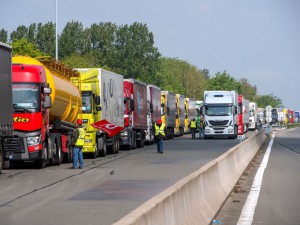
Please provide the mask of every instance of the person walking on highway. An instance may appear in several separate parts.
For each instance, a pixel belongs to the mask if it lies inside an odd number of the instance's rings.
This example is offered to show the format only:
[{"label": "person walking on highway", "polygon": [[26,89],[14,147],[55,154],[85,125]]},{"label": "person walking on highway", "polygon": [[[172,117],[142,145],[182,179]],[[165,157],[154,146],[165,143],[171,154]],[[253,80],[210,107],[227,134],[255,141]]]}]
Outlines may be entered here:
[{"label": "person walking on highway", "polygon": [[202,115],[200,116],[199,131],[199,138],[202,139],[204,138],[204,120]]},{"label": "person walking on highway", "polygon": [[71,168],[72,169],[76,169],[77,167],[78,159],[79,161],[79,169],[82,169],[84,166],[82,148],[84,143],[85,135],[86,133],[84,128],[82,128],[82,120],[77,120],[77,128],[74,130],[71,144],[73,148],[73,164]]},{"label": "person walking on highway", "polygon": [[166,128],[164,122],[163,124],[161,119],[159,119],[154,125],[155,137],[157,144],[157,153],[163,153],[163,140],[165,136],[166,132]]},{"label": "person walking on highway", "polygon": [[197,126],[196,124],[195,117],[190,123],[190,127],[189,125],[192,136],[192,139],[195,139],[195,134]]}]

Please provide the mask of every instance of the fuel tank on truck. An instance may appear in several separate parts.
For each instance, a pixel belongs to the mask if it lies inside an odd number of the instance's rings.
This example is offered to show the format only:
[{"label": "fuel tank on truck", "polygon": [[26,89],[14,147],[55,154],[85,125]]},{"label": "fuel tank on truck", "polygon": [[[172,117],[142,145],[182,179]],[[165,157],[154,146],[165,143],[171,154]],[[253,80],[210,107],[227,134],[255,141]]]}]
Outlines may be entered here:
[{"label": "fuel tank on truck", "polygon": [[12,60],[13,64],[33,65],[45,67],[44,68],[46,75],[46,81],[49,85],[52,90],[51,97],[51,107],[49,111],[50,120],[54,121],[58,119],[64,121],[74,123],[76,122],[77,116],[81,108],[81,95],[80,91],[76,85],[71,82],[71,76],[79,76],[79,73],[66,67],[61,64],[56,64],[56,60],[41,59],[37,59],[25,56],[14,56]]}]

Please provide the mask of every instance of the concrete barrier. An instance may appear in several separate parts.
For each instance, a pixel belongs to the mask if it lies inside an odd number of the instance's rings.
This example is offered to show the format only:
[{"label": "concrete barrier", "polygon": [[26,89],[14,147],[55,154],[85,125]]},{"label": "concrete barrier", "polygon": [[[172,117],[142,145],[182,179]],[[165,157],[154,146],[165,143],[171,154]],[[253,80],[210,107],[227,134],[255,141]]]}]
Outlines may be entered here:
[{"label": "concrete barrier", "polygon": [[154,197],[118,221],[113,225],[203,225],[211,224],[210,223],[234,187],[236,183],[267,137],[264,130],[261,131],[231,149],[216,159],[210,162],[193,173],[182,179],[169,188]]}]

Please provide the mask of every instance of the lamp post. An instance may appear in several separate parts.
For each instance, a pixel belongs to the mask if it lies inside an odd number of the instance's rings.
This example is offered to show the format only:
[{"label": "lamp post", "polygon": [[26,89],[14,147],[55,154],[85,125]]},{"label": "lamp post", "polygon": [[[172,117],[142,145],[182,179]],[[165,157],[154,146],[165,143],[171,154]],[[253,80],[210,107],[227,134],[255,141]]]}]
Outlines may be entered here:
[{"label": "lamp post", "polygon": [[56,37],[56,50],[55,48],[56,52],[56,59],[58,62],[58,29],[57,14],[58,14],[57,11],[57,0],[56,1],[56,11],[55,9],[56,15],[56,26],[55,24],[56,30],[56,35],[55,33]]}]

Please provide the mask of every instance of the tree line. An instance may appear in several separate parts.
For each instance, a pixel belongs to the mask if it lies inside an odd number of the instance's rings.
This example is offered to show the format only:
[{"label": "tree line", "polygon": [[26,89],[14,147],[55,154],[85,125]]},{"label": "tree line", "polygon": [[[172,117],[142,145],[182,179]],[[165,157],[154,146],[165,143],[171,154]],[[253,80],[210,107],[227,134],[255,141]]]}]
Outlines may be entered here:
[{"label": "tree line", "polygon": [[[99,67],[107,69],[123,75],[126,78],[132,78],[140,80],[144,82],[156,85],[163,90],[167,90],[198,100],[203,99],[204,90],[235,90],[251,101],[257,102],[259,107],[263,107],[270,105],[273,107],[282,107],[282,100],[273,94],[267,95],[258,95],[256,86],[252,86],[247,79],[243,78],[237,80],[226,71],[216,73],[215,75],[210,75],[208,69],[200,69],[186,61],[176,58],[163,57],[154,43],[154,35],[149,30],[146,24],[136,22],[130,25],[118,25],[114,23],[106,22],[94,23],[90,27],[84,28],[83,24],[77,21],[72,21],[67,23],[58,38],[58,50],[59,60],[65,64],[73,68],[92,67]],[[55,23],[49,22],[45,24],[39,23],[32,23],[28,27],[21,25],[9,35],[7,31],[3,29],[0,30],[0,41],[11,44],[13,48],[13,54],[28,55],[32,57],[45,56],[55,57]]]}]

